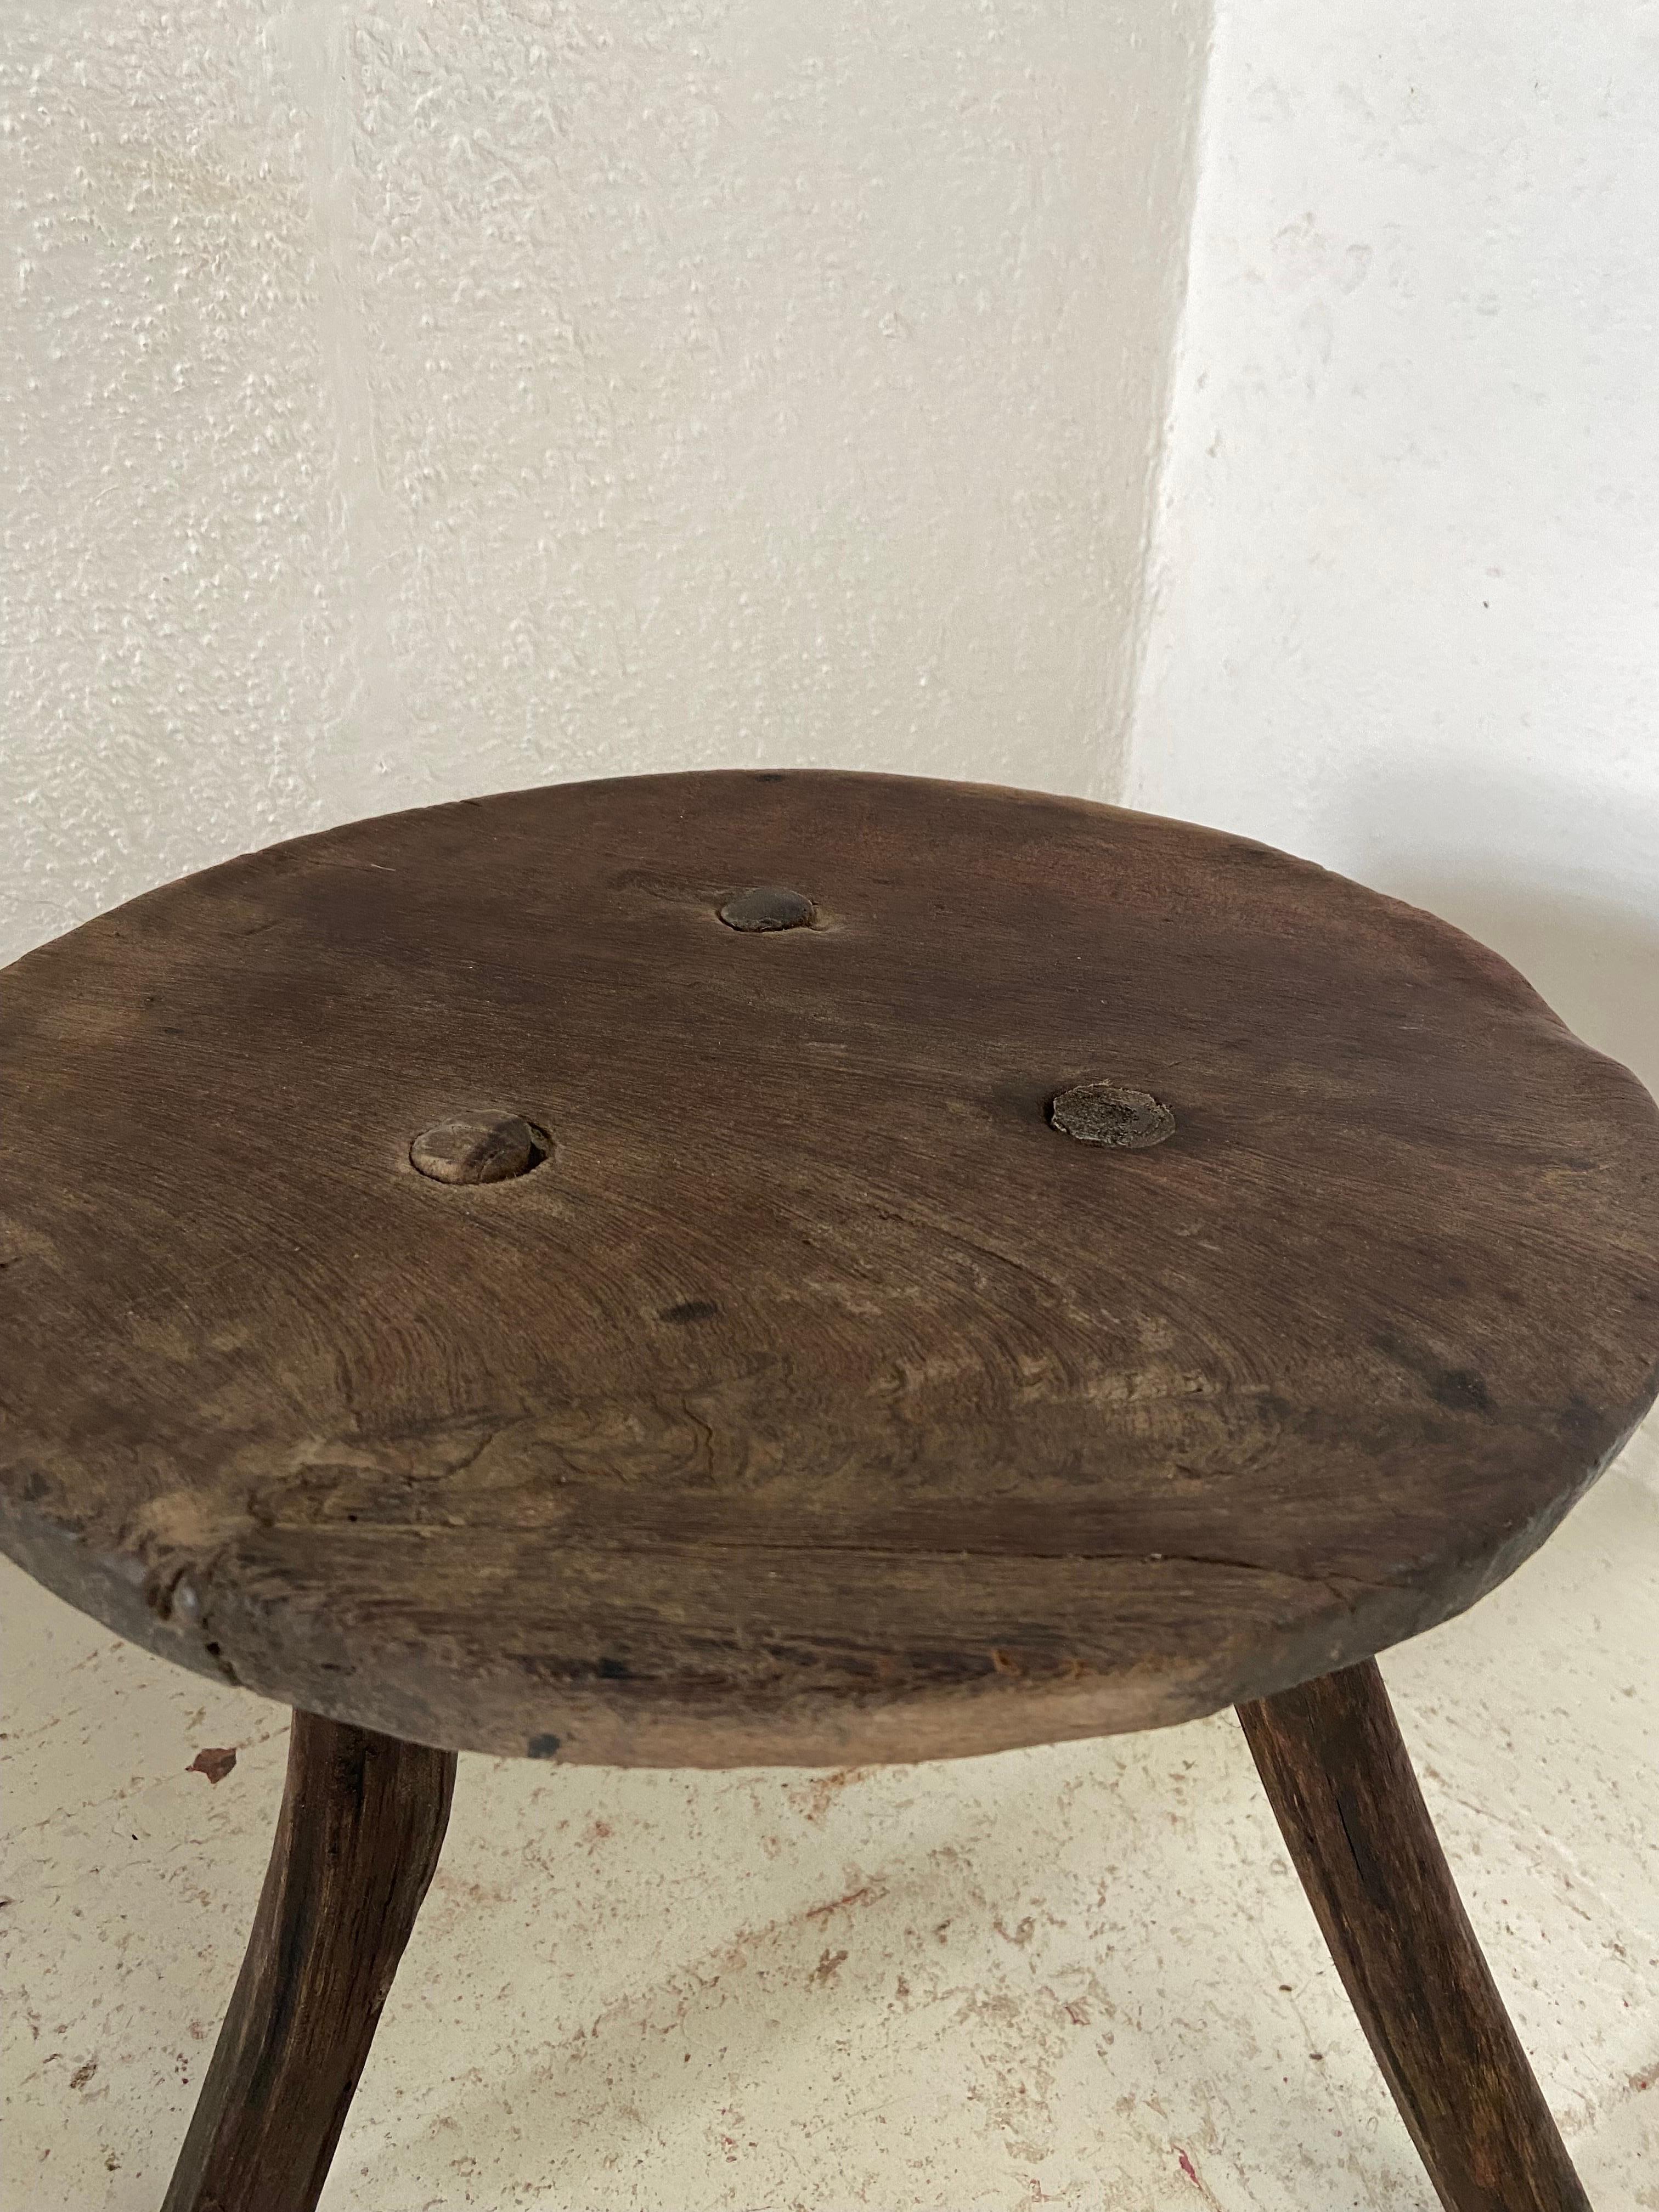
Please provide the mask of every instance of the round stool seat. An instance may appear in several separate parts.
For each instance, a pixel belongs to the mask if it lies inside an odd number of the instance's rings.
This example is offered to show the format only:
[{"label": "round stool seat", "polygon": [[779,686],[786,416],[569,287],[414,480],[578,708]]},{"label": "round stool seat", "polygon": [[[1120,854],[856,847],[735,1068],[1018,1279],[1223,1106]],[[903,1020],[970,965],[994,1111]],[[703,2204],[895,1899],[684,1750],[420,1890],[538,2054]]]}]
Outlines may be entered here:
[{"label": "round stool seat", "polygon": [[364,822],[276,847],[157,890],[24,957],[0,986],[0,1474],[5,1548],[69,1601],[154,1650],[330,1718],[442,1747],[623,1764],[832,1763],[953,1754],[1182,1720],[1352,1663],[1468,1606],[1532,1552],[1642,1416],[1659,1381],[1659,1114],[1632,1075],[1577,1041],[1504,962],[1433,918],[1245,839],[1055,797],[883,776],[805,772],[667,775],[545,788]]}]

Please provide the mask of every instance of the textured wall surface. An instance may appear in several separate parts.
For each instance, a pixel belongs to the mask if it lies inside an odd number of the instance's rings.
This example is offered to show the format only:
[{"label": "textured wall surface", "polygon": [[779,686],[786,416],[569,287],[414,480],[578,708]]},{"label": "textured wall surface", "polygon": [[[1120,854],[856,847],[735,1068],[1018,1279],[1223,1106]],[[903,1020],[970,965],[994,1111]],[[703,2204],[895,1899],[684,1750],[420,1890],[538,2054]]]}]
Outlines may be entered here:
[{"label": "textured wall surface", "polygon": [[770,0],[646,0],[627,8],[475,0],[184,0],[168,8],[14,4],[0,33],[0,125],[10,298],[0,370],[8,465],[2,957],[151,883],[252,843],[354,814],[568,775],[755,761],[838,763],[1109,791],[1130,703],[1147,520],[1180,290],[1208,0],[938,0],[883,9],[797,9]]},{"label": "textured wall surface", "polygon": [[1445,9],[1388,0],[1295,0],[1268,13],[1229,0],[1218,12],[1152,620],[1134,744],[1132,803],[1246,830],[1440,912],[1505,951],[1583,1035],[1659,1085],[1659,434],[1652,355],[1659,311],[1659,9],[1636,0],[1565,12],[1540,0]]}]

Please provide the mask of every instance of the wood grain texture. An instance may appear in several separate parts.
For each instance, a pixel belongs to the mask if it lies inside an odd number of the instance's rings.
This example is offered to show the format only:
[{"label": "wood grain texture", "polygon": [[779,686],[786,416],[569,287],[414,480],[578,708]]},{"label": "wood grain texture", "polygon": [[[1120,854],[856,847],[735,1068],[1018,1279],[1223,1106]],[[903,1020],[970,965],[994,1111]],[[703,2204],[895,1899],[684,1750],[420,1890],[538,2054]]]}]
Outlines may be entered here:
[{"label": "wood grain texture", "polygon": [[284,1796],[271,1857],[239,1981],[162,2209],[166,2212],[308,2212],[317,2201],[403,1951],[435,1868],[449,1814],[456,1756],[295,1712]]},{"label": "wood grain texture", "polygon": [[[6,1548],[61,1595],[148,1647],[315,1712],[441,1746],[618,1763],[842,1762],[949,1754],[1181,1720],[1360,1659],[1477,1599],[1539,1544],[1651,1401],[1659,1372],[1659,1113],[1630,1074],[1578,1042],[1504,963],[1434,919],[1243,839],[1075,800],[913,780],[801,771],[656,777],[541,789],[357,823],[255,854],[151,894],[27,957],[0,978],[1,1527]],[[416,1134],[461,1117],[522,1116],[553,1148],[528,1175],[451,1188],[410,1166]],[[1144,1150],[1073,1141],[1048,1121],[1057,1093],[1102,1081],[1152,1094],[1175,1130]],[[754,886],[789,886],[813,908],[809,925],[744,932],[719,909]]]},{"label": "wood grain texture", "polygon": [[1447,2212],[1591,2212],[1585,2195],[1482,1955],[1433,1829],[1376,1666],[1369,1662],[1239,1709],[1239,1717],[1288,1849],[1374,2053]]}]

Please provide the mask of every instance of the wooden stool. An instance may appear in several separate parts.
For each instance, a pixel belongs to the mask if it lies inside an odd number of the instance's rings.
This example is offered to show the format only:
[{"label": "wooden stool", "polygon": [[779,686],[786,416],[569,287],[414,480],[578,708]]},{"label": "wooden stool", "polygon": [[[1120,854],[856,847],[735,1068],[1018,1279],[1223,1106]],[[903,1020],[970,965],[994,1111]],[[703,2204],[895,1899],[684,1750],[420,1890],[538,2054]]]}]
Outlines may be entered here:
[{"label": "wooden stool", "polygon": [[810,772],[669,775],[547,788],[359,823],[246,857],[142,897],[8,970],[0,1036],[6,1548],[46,1585],[137,1644],[295,1707],[286,1799],[245,1966],[166,2205],[179,2212],[294,2212],[313,2204],[443,1834],[458,1747],[557,1761],[700,1766],[919,1760],[1177,1723],[1233,1703],[1336,1963],[1443,2203],[1461,2212],[1553,2212],[1587,2203],[1480,1953],[1421,1801],[1371,1655],[1471,1605],[1531,1553],[1620,1445],[1654,1395],[1659,1340],[1659,1115],[1630,1074],[1576,1041],[1504,963],[1436,920],[1251,842],[1073,800],[943,782]]}]

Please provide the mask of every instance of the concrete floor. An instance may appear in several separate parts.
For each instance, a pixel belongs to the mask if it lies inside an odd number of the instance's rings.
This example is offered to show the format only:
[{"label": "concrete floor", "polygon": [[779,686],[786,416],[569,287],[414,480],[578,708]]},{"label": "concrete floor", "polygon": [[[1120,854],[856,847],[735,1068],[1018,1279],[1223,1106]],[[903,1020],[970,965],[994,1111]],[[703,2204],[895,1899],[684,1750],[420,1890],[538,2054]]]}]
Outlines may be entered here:
[{"label": "concrete floor", "polygon": [[[1432,2203],[1282,1852],[1235,1723],[1226,1715],[1176,1730],[933,1767],[840,1772],[611,1773],[464,1758],[446,1857],[392,1998],[323,2203],[330,2212],[439,2212],[469,2206],[568,2212],[859,2207],[983,2212],[1042,2204],[1164,2212],[1414,2212]],[[234,1981],[279,1796],[286,1717],[245,1693],[220,1692],[112,1639],[7,1569],[4,2212],[154,2212]],[[1540,1556],[1476,1612],[1388,1658],[1386,1672],[1468,1906],[1600,2212],[1659,2204],[1659,1435],[1651,1425]],[[190,1767],[199,1751],[231,1746],[238,1761],[216,1784]]]}]

